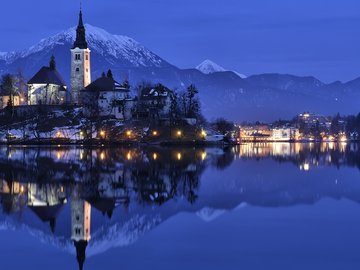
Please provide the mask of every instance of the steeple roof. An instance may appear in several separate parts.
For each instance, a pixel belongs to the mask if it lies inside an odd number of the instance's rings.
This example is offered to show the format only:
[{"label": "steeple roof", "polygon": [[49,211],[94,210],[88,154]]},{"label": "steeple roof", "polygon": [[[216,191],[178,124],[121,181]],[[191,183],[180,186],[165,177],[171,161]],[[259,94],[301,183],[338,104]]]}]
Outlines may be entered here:
[{"label": "steeple roof", "polygon": [[88,244],[88,242],[86,241],[80,240],[82,241],[74,241],[74,245],[76,249],[76,257],[78,262],[79,268],[79,270],[83,270],[83,266],[86,258],[86,248]]},{"label": "steeple roof", "polygon": [[85,28],[83,22],[82,13],[82,9],[80,8],[79,18],[78,25],[76,31],[76,39],[73,46],[73,50],[75,48],[85,49],[88,48],[87,42],[86,41]]},{"label": "steeple roof", "polygon": [[44,65],[28,82],[28,84],[52,84],[62,86],[66,86],[66,84],[57,70],[53,70],[49,67],[45,67]]}]

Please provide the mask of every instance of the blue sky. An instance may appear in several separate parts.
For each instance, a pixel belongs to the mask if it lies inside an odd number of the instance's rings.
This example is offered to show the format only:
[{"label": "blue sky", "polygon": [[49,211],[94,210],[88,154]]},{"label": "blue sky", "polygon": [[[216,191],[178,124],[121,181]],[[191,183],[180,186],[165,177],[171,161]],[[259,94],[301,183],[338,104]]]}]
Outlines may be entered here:
[{"label": "blue sky", "polygon": [[[182,68],[194,67],[205,59],[210,59],[223,66],[248,75],[262,73],[278,72],[299,75],[313,75],[326,82],[338,80],[350,80],[360,76],[360,1],[356,0],[153,0],[114,0],[98,1],[82,0],[85,22],[103,28],[112,33],[127,35],[137,40],[171,63]],[[0,20],[0,30],[1,36],[0,51],[6,51],[26,48],[46,37],[76,24],[79,1],[69,0],[56,1],[40,0],[19,0],[3,2]]]}]

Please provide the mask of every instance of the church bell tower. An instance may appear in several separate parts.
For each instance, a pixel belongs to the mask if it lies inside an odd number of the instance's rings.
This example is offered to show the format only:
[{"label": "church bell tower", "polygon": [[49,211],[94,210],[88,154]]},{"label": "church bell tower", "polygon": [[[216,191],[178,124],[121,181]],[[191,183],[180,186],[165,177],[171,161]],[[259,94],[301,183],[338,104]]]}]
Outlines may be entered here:
[{"label": "church bell tower", "polygon": [[76,39],[73,46],[71,50],[71,100],[73,104],[81,104],[80,91],[84,89],[88,85],[91,83],[90,57],[90,50],[86,41],[85,28],[83,23],[82,14],[82,10],[80,9],[78,25],[76,31]]}]

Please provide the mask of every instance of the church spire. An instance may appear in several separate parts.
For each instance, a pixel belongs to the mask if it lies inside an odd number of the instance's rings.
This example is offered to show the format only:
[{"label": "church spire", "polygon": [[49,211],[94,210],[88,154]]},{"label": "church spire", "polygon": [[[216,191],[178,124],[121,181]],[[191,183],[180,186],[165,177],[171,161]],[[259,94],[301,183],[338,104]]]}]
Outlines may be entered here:
[{"label": "church spire", "polygon": [[88,244],[88,242],[86,241],[80,240],[82,241],[74,241],[74,244],[76,248],[76,257],[78,262],[79,268],[79,270],[83,270],[83,266],[86,258],[86,248]]},{"label": "church spire", "polygon": [[76,39],[74,43],[73,48],[75,48],[86,49],[88,46],[86,40],[85,32],[85,28],[83,23],[82,12],[82,8],[80,7],[79,19],[78,24],[76,31]]}]

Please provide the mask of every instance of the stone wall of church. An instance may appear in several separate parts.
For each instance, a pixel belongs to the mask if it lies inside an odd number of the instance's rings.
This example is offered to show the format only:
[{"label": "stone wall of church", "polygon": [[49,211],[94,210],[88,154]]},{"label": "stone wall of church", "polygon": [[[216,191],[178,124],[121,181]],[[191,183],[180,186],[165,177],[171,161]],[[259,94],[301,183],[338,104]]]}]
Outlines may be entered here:
[{"label": "stone wall of church", "polygon": [[91,79],[90,56],[90,49],[82,49],[76,48],[71,50],[71,97],[72,103],[77,104],[81,104],[81,98],[80,93],[85,87],[91,83]]},{"label": "stone wall of church", "polygon": [[28,87],[28,105],[58,105],[65,104],[66,102],[66,91],[63,89],[66,88],[58,85],[50,84],[29,84]]}]

